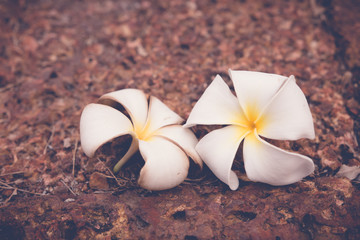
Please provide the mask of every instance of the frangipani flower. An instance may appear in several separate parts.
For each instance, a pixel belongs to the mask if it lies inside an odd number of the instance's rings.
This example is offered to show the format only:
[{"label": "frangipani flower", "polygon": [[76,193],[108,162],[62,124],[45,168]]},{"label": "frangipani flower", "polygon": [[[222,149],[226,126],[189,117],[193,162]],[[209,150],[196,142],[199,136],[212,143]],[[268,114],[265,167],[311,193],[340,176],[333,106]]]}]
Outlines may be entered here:
[{"label": "frangipani flower", "polygon": [[245,171],[250,180],[269,184],[277,186],[290,184],[300,180],[314,171],[314,162],[309,158],[299,154],[287,152],[264,141],[260,136],[271,139],[284,140],[296,140],[302,138],[314,138],[315,136],[312,117],[305,96],[296,83],[294,76],[286,77],[278,75],[257,72],[229,70],[237,97],[232,94],[229,88],[218,74],[214,80],[195,105],[185,125],[189,127],[199,124],[208,125],[229,125],[223,128],[212,131],[202,138],[197,145],[196,149],[203,160],[216,176],[233,190],[237,189],[239,184],[237,176],[231,169],[235,155],[240,144],[244,139],[243,150],[243,155]]},{"label": "frangipani flower", "polygon": [[[202,167],[202,162],[199,156],[195,150],[195,147],[198,141],[192,131],[179,125],[184,120],[171,110],[157,98],[152,96],[148,102],[146,96],[142,91],[134,89],[124,89],[103,95],[96,104],[94,103],[87,105],[83,110],[80,121],[80,131],[81,143],[83,150],[87,156],[91,157],[100,146],[116,137],[129,134],[132,136],[132,142],[128,151],[120,161],[114,167],[115,172],[119,171],[122,166],[138,149],[146,163],[141,170],[138,182],[141,187],[151,190],[162,190],[171,188],[180,184],[187,177],[189,165],[188,155],[199,165]],[[121,112],[111,106],[111,102],[116,102],[121,104],[130,116],[130,119]],[[107,102],[110,106],[104,105]]]}]

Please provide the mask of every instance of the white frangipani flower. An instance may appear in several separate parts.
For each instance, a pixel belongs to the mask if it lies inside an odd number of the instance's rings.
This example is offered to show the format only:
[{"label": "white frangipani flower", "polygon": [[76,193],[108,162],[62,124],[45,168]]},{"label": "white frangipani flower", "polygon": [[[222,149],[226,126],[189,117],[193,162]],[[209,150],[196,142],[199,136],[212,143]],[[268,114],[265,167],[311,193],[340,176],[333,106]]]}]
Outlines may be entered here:
[{"label": "white frangipani flower", "polygon": [[284,140],[296,140],[302,138],[308,138],[313,139],[315,136],[313,122],[309,106],[303,93],[296,83],[294,76],[286,77],[278,75],[258,72],[229,70],[237,97],[232,94],[229,88],[218,74],[214,80],[195,105],[185,125],[189,127],[199,124],[206,125],[229,125],[223,128],[212,131],[202,138],[197,145],[196,149],[203,160],[216,176],[233,190],[238,189],[239,181],[236,175],[231,169],[235,156],[240,144],[244,139],[243,150],[243,157],[246,174],[250,180],[269,184],[277,186],[290,184],[300,180],[314,171],[314,162],[309,158],[299,154],[287,152],[264,141],[260,136],[271,139]]},{"label": "white frangipani flower", "polygon": [[[195,150],[195,147],[198,141],[192,131],[179,125],[184,120],[155,97],[151,96],[149,102],[142,91],[134,89],[125,89],[106,94],[101,97],[98,102],[87,105],[83,110],[80,121],[80,131],[81,143],[83,150],[87,156],[91,157],[100,146],[114,138],[128,134],[132,136],[132,142],[128,151],[125,155],[114,167],[115,172],[119,171],[122,166],[135,152],[139,150],[145,162],[145,164],[141,170],[138,182],[141,187],[151,190],[162,190],[171,188],[180,184],[187,177],[189,165],[188,155],[199,165],[202,166],[202,162],[199,156]],[[110,106],[115,102],[121,104],[130,116],[130,119],[121,112]]]}]

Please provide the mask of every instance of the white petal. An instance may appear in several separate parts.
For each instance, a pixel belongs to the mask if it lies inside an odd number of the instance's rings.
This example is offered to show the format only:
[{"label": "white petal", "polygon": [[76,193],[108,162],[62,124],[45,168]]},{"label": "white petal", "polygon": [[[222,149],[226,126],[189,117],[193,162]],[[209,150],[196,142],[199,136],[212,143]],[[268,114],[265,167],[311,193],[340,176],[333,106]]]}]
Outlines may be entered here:
[{"label": "white petal", "polygon": [[215,130],[206,135],[201,139],[196,147],[196,149],[201,157],[205,163],[210,169],[220,180],[229,185],[230,189],[235,190],[238,188],[239,183],[238,179],[236,175],[231,169],[236,153],[240,144],[244,137],[248,133],[246,129],[235,125],[231,125],[221,129]]},{"label": "white petal", "polygon": [[111,107],[105,105],[99,104],[88,104],[84,109],[81,116],[80,123],[80,131],[81,145],[83,150],[86,155],[90,157],[94,154],[98,147],[110,140],[116,137],[123,135],[132,133],[133,129],[132,123],[130,121],[126,116],[119,111]]},{"label": "white petal", "polygon": [[185,125],[185,127],[190,127],[199,124],[209,125],[214,124],[240,124],[246,119],[244,115],[237,99],[231,92],[229,88],[218,74],[213,81],[208,87],[195,105],[191,112]]},{"label": "white petal", "polygon": [[309,106],[303,93],[296,83],[294,76],[291,76],[266,108],[262,115],[264,120],[263,125],[258,131],[259,135],[269,138],[284,140],[296,140],[300,138],[309,138],[313,139],[315,136],[313,121]]},{"label": "white petal", "polygon": [[147,141],[139,141],[139,146],[140,152],[145,161],[145,164],[140,173],[140,176],[138,182],[141,187],[150,190],[163,190],[172,188],[182,183],[188,174],[189,162],[188,158],[182,150],[171,142],[161,137],[154,137]]},{"label": "white petal", "polygon": [[135,129],[142,129],[144,126],[147,118],[148,108],[148,102],[145,94],[141,90],[133,89],[122,89],[124,90],[115,91],[104,95],[99,99],[100,103],[102,100],[109,99],[120,103],[126,109],[129,114],[134,125]]},{"label": "white petal", "polygon": [[172,126],[168,126],[161,128],[154,133],[157,134],[155,135],[164,137],[172,141],[177,145],[182,148],[185,153],[193,159],[198,165],[202,167],[203,163],[200,157],[197,152],[196,153],[195,147],[198,142],[197,138],[191,130],[183,127],[180,125],[170,125]]},{"label": "white petal", "polygon": [[292,184],[299,181],[314,171],[314,162],[309,158],[299,154],[287,152],[268,143],[261,139],[258,135],[253,133],[247,136],[244,141],[244,146],[243,150],[244,162],[246,173],[249,179],[253,181],[265,183],[276,186]]},{"label": "white petal", "polygon": [[270,100],[276,93],[287,78],[283,76],[278,75],[259,72],[245,71],[237,71],[229,70],[229,74],[233,82],[237,97],[239,101],[242,108],[247,115],[249,120],[255,120],[256,116],[250,116],[255,113],[260,113]]},{"label": "white petal", "polygon": [[151,96],[150,101],[148,117],[146,124],[146,131],[147,133],[151,133],[156,130],[164,126],[170,125],[173,124],[179,124],[184,121],[183,120],[179,115],[174,112],[163,103],[157,98],[153,96]]}]

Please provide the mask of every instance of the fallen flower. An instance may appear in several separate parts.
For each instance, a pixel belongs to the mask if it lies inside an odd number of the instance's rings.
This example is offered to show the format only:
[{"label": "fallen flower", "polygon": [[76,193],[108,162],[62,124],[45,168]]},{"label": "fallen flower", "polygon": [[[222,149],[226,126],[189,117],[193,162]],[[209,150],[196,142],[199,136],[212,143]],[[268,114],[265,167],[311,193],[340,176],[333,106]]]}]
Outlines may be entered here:
[{"label": "fallen flower", "polygon": [[299,154],[287,152],[264,141],[260,136],[271,139],[286,140],[296,140],[300,138],[315,138],[315,133],[311,113],[304,94],[296,84],[294,76],[286,77],[278,75],[258,72],[228,70],[234,85],[237,98],[232,94],[229,88],[218,74],[214,80],[206,90],[195,105],[185,125],[189,127],[199,124],[208,125],[229,125],[223,128],[212,131],[202,138],[197,145],[196,149],[203,160],[216,176],[233,190],[238,189],[239,181],[235,173],[231,169],[239,144],[244,140],[243,151],[244,166],[248,178],[253,181],[262,182],[277,186],[290,184],[300,180],[314,171],[314,162],[309,158]]},{"label": "fallen flower", "polygon": [[[114,172],[119,171],[122,166],[133,154],[139,150],[145,162],[145,164],[141,170],[138,182],[141,187],[151,190],[162,190],[171,188],[180,184],[187,177],[189,166],[189,155],[198,165],[202,166],[202,162],[199,156],[195,150],[195,147],[198,141],[192,131],[179,125],[184,120],[155,97],[151,96],[149,104],[145,94],[142,91],[134,89],[125,89],[106,94],[101,97],[98,102],[87,105],[83,110],[80,121],[80,131],[81,143],[83,150],[87,156],[91,157],[100,146],[114,138],[128,134],[132,136],[132,142],[130,148],[124,156],[114,167]],[[131,119],[110,105],[115,102],[119,103],[125,108]]]},{"label": "fallen flower", "polygon": [[343,164],[340,168],[338,172],[337,172],[335,176],[340,177],[345,177],[351,180],[360,180],[360,167],[358,166],[350,166]]}]

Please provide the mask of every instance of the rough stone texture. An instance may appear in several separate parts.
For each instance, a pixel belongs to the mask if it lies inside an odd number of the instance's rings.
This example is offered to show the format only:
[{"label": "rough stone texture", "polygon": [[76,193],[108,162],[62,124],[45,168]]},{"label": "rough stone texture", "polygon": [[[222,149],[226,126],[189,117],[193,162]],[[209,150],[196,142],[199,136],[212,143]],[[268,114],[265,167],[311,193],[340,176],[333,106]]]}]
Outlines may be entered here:
[{"label": "rough stone texture", "polygon": [[62,238],[70,239],[74,237],[82,239],[209,239],[276,239],[307,239],[311,238],[334,239],[339,239],[343,238],[354,239],[358,236],[358,210],[360,206],[360,195],[354,193],[353,185],[346,179],[324,177],[311,181],[306,181],[293,186],[278,188],[271,187],[260,184],[251,184],[241,187],[240,191],[233,192],[223,187],[188,185],[161,193],[148,193],[144,194],[139,191],[127,191],[119,195],[103,194],[83,194],[74,201],[70,198],[65,201],[56,196],[36,197],[29,199],[30,202],[20,202],[8,209],[0,209],[2,223],[5,227],[18,230],[12,234],[26,234],[26,238],[33,239],[51,238],[56,239]]},{"label": "rough stone texture", "polygon": [[[0,202],[0,239],[226,239],[360,239],[360,205],[359,182],[335,176],[341,165],[360,166],[359,157],[359,93],[360,61],[358,50],[360,30],[359,5],[355,0],[305,1],[176,1],[99,1],[0,0]],[[115,179],[108,168],[126,149],[128,139],[119,139],[102,147],[95,158],[90,159],[83,154],[79,140],[79,118],[83,107],[105,93],[124,88],[138,88],[161,99],[172,109],[185,118],[215,75],[219,74],[231,85],[227,72],[228,68],[263,71],[285,75],[293,74],[307,97],[313,116],[317,136],[315,140],[304,139],[294,142],[272,142],[282,148],[310,156],[317,166],[315,173],[298,183],[283,187],[276,187],[250,182],[246,177],[239,152],[233,167],[241,181],[238,191],[231,191],[205,168],[202,172],[192,166],[189,180],[174,189],[161,192],[149,192],[137,187],[136,180],[143,161],[138,154]],[[208,131],[206,127],[198,127],[193,130],[200,138]]]}]

